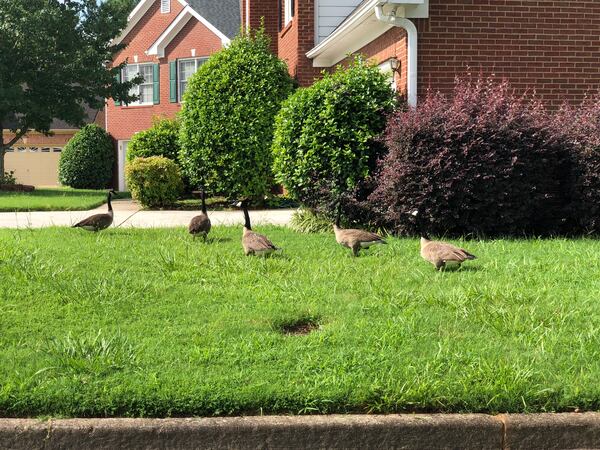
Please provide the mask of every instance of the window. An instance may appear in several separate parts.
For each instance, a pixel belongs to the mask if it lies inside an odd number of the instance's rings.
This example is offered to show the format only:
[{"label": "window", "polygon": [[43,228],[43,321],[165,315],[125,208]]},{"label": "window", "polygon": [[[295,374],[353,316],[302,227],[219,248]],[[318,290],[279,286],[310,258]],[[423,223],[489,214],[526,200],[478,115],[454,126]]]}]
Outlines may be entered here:
[{"label": "window", "polygon": [[143,76],[144,80],[140,85],[132,87],[129,94],[138,96],[138,100],[129,104],[132,105],[144,105],[153,104],[153,64],[149,64],[137,64],[127,65],[123,70],[122,78],[124,82],[132,80],[139,74]]},{"label": "window", "polygon": [[203,58],[183,59],[178,61],[178,80],[179,90],[178,95],[180,103],[184,94],[189,79],[208,58],[204,57]]},{"label": "window", "polygon": [[161,0],[161,13],[169,13],[170,11],[170,0]]},{"label": "window", "polygon": [[294,15],[294,1],[292,0],[283,0],[284,2],[284,26],[287,26],[291,21]]}]

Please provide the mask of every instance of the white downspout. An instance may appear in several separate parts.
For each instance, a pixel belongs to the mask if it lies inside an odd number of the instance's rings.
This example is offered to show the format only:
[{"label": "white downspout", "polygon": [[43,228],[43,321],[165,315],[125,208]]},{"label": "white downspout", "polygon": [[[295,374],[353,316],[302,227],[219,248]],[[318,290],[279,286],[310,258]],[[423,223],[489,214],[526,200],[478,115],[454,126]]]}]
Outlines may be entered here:
[{"label": "white downspout", "polygon": [[375,14],[378,21],[400,27],[406,30],[408,43],[407,48],[407,101],[410,106],[415,107],[417,103],[417,29],[413,22],[406,18],[396,16],[395,12],[391,15],[385,15],[383,11],[383,4],[377,4],[375,7]]}]

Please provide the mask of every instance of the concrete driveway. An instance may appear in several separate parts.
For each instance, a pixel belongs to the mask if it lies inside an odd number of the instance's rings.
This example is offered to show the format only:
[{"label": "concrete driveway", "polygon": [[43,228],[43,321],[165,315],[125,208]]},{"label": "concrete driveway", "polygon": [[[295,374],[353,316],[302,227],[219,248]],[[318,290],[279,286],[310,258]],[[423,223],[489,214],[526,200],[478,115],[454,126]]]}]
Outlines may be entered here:
[{"label": "concrete driveway", "polygon": [[[141,211],[136,203],[129,200],[117,200],[113,202],[114,216],[114,226],[138,228],[151,228],[187,226],[192,217],[198,214],[198,211]],[[90,215],[107,211],[106,204],[94,210],[90,211],[25,212],[19,213],[0,213],[0,228],[11,228],[15,229],[30,228],[38,228],[54,226],[70,226]],[[251,220],[253,224],[287,225],[295,209],[278,209],[276,210],[264,210],[250,211]],[[209,211],[209,216],[213,225],[227,225],[244,224],[243,215],[241,211]]]}]

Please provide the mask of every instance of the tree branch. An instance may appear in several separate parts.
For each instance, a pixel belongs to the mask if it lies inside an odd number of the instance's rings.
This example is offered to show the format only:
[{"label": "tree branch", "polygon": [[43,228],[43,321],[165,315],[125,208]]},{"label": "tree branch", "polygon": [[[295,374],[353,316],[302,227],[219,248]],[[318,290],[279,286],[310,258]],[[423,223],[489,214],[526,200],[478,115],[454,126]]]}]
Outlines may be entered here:
[{"label": "tree branch", "polygon": [[4,148],[8,148],[12,146],[14,144],[26,134],[28,130],[28,128],[21,128],[15,133],[15,137],[5,144],[4,145],[4,140],[2,136],[2,142],[1,147]]}]

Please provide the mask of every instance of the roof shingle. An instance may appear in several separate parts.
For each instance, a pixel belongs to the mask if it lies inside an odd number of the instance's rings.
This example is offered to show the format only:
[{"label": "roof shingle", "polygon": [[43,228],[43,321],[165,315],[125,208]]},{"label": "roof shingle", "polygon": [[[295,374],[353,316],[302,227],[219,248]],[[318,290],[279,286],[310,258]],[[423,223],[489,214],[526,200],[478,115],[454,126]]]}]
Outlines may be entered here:
[{"label": "roof shingle", "polygon": [[241,24],[240,9],[240,5],[239,0],[186,0],[189,5],[215,27],[229,38],[231,39],[239,33]]}]

